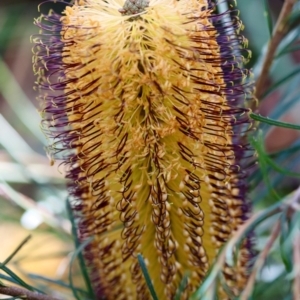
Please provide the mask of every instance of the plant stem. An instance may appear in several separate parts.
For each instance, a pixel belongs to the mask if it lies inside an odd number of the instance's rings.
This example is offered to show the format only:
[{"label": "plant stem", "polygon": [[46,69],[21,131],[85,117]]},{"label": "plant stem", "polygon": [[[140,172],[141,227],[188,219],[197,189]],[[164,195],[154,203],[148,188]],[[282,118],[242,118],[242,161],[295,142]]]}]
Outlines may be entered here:
[{"label": "plant stem", "polygon": [[58,300],[60,299],[56,298],[43,294],[27,290],[26,289],[14,286],[0,286],[0,295],[5,295],[15,297],[19,297],[20,299],[33,300]]},{"label": "plant stem", "polygon": [[[297,0],[286,0],[284,3],[277,22],[271,39],[269,42],[265,58],[262,67],[260,74],[256,82],[255,88],[256,88],[255,96],[259,99],[263,94],[265,87],[266,80],[268,76],[270,67],[271,67],[276,51],[278,46],[284,37],[288,29],[287,18],[290,14],[296,1]],[[253,109],[255,108],[251,107]]]},{"label": "plant stem", "polygon": [[294,297],[293,299],[295,300],[299,299],[300,295],[300,232],[298,232],[295,238],[294,243],[294,254],[293,252],[294,260],[294,269],[295,275],[293,287],[293,291]]},{"label": "plant stem", "polygon": [[249,278],[247,284],[240,297],[241,300],[245,300],[249,299],[250,295],[251,295],[256,278],[257,273],[261,270],[274,243],[278,236],[280,232],[280,221],[278,221],[275,225],[272,230],[271,235],[266,245],[262,251],[257,259],[253,269]]}]

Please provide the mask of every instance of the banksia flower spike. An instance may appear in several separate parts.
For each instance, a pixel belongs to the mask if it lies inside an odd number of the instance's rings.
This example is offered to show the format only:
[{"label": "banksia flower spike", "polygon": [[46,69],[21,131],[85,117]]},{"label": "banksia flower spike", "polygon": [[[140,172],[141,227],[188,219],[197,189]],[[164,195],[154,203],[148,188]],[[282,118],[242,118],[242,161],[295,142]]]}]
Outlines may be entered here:
[{"label": "banksia flower spike", "polygon": [[[126,0],[75,0],[73,4],[67,4],[62,16],[52,12],[48,15],[42,15],[36,22],[42,32],[35,40],[35,67],[41,91],[43,124],[44,131],[54,141],[48,148],[52,156],[63,159],[67,167],[67,175],[73,208],[79,223],[79,235],[82,240],[94,236],[84,253],[97,297],[109,299],[149,299],[150,296],[137,259],[138,253],[143,256],[159,299],[173,299],[185,273],[189,274],[187,286],[181,298],[186,300],[201,283],[220,248],[245,220],[249,213],[249,206],[245,199],[246,191],[244,161],[249,152],[245,137],[251,125],[244,100],[250,100],[249,87],[245,82],[248,73],[242,69],[244,58],[240,53],[245,41],[238,33],[241,25],[236,15],[227,24],[223,15],[214,14],[214,4],[207,0]],[[223,272],[228,285],[236,295],[246,279],[251,249],[247,240],[241,249],[238,266],[234,269],[226,267]]]}]

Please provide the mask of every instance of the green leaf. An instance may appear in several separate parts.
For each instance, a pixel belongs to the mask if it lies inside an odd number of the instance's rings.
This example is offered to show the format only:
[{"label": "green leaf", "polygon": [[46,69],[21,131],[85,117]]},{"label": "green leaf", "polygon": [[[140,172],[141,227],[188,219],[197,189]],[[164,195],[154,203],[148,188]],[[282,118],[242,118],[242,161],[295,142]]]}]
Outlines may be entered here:
[{"label": "green leaf", "polygon": [[[280,199],[279,195],[278,195],[270,181],[269,171],[269,167],[267,162],[268,156],[264,150],[264,142],[262,134],[262,131],[259,131],[256,139],[252,138],[250,139],[251,143],[256,151],[258,155],[258,163],[260,167],[259,169],[261,173],[263,180],[266,184],[267,189],[268,187],[268,192],[272,195],[279,201]],[[257,200],[258,199],[254,200],[257,201]]]},{"label": "green leaf", "polygon": [[30,235],[26,237],[20,244],[13,252],[14,253],[10,254],[8,258],[7,257],[3,263],[1,263],[1,265],[5,265],[19,252],[24,245],[28,242],[31,237],[31,235]]},{"label": "green leaf", "polygon": [[[295,104],[296,106],[299,101],[299,95],[298,89],[297,87],[299,83],[298,84],[297,78],[293,78],[291,83],[287,90],[286,88],[283,94],[281,101],[275,106],[272,112],[270,112],[269,118],[273,119],[278,120],[290,110],[294,108],[293,107]],[[266,132],[269,128],[268,124],[261,123],[260,126],[261,129]]]},{"label": "green leaf", "polygon": [[28,284],[24,281],[17,275],[6,266],[2,265],[0,267],[1,271],[2,270],[7,274],[11,276],[11,278],[15,280],[17,284],[31,291],[36,291],[40,293],[44,294],[44,292],[40,290],[35,288]]},{"label": "green leaf", "polygon": [[218,279],[219,275],[217,263],[217,259],[221,252],[224,247],[223,245],[222,248],[219,250],[218,255],[216,259],[214,264],[212,265],[208,271],[204,280],[199,287],[196,292],[192,295],[191,299],[194,300],[202,299],[206,299],[207,295],[212,293],[213,292],[211,291],[216,289],[216,283]]},{"label": "green leaf", "polygon": [[276,59],[280,57],[282,55],[286,53],[287,49],[291,48],[293,45],[297,44],[297,42],[299,37],[300,29],[299,27],[296,27],[288,32],[283,39],[280,44],[277,50],[276,56],[275,57]]},{"label": "green leaf", "polygon": [[42,132],[39,128],[40,119],[35,107],[30,100],[26,95],[16,80],[14,76],[10,70],[5,62],[0,58],[0,91],[3,97],[3,98],[17,116],[20,122],[24,128],[27,128],[32,135],[41,143],[45,145],[46,144],[46,140]]},{"label": "green leaf", "polygon": [[[9,282],[16,284],[18,284],[18,282],[9,276],[2,274],[0,274],[0,279],[2,279]],[[0,285],[2,286],[6,286],[7,285],[3,284],[2,280]]]},{"label": "green leaf", "polygon": [[265,5],[264,15],[267,21],[268,28],[270,37],[272,36],[273,30],[273,24],[270,12],[271,11],[269,5],[268,0],[264,0],[264,7]]},{"label": "green leaf", "polygon": [[281,167],[277,164],[268,156],[265,157],[267,163],[275,170],[280,173],[284,174],[282,175],[293,177],[300,178],[300,173],[296,172],[291,172],[286,169],[285,169]]},{"label": "green leaf", "polygon": [[158,298],[154,288],[149,274],[143,256],[140,254],[137,255],[138,261],[139,263],[143,274],[147,285],[151,295],[153,299],[154,300],[158,300]]},{"label": "green leaf", "polygon": [[232,292],[232,291],[228,285],[225,278],[224,273],[221,273],[220,276],[220,282],[222,287],[226,294],[227,298],[234,300],[238,300]]},{"label": "green leaf", "polygon": [[188,280],[189,274],[185,274],[182,279],[179,286],[177,292],[176,290],[176,294],[174,300],[180,300],[181,298],[181,296],[185,289],[188,283]]},{"label": "green leaf", "polygon": [[294,10],[290,15],[287,20],[287,22],[290,28],[292,28],[299,25],[300,21],[300,10],[298,9],[299,10]]},{"label": "green leaf", "polygon": [[[275,90],[281,85],[285,83],[299,73],[300,73],[300,68],[298,68],[287,75],[275,83],[268,89],[266,90],[262,96],[263,99]],[[300,50],[300,47],[299,48]]]},{"label": "green leaf", "polygon": [[[300,210],[298,210],[300,209],[296,210],[292,218],[290,227],[291,227],[292,230],[294,235],[299,233],[298,230],[300,230]],[[298,203],[299,205],[299,200]]]},{"label": "green leaf", "polygon": [[300,50],[300,46],[290,46],[292,47],[287,47],[280,51],[276,56],[276,58],[278,58],[283,55],[286,54]]},{"label": "green leaf", "polygon": [[[26,7],[23,3],[21,6],[19,2],[19,5],[13,5],[8,7],[6,13],[7,14],[1,14],[2,23],[0,29],[0,54],[2,57],[5,53],[6,48],[10,42],[11,39],[15,34],[18,24],[19,21]],[[4,5],[1,10],[6,7]]]},{"label": "green leaf", "polygon": [[20,296],[16,297],[3,298],[5,299],[3,300],[16,300],[20,299]]},{"label": "green leaf", "polygon": [[270,282],[265,282],[261,281],[255,284],[253,296],[254,299],[284,299],[283,296],[288,290],[288,286],[285,281],[286,273],[283,273],[278,276],[272,283],[270,286]]},{"label": "green leaf", "polygon": [[[243,235],[238,239],[237,239],[235,244],[230,243],[230,241],[220,250],[218,255],[224,251],[226,251],[226,262],[234,260],[231,258],[235,248],[236,248],[236,245],[240,243],[242,239],[246,236],[251,232],[261,223],[265,221],[269,218],[279,213],[281,208],[282,202],[278,202],[273,205],[259,212],[256,218],[245,230]],[[209,299],[205,297],[207,292],[212,293],[212,288],[216,283],[216,281],[222,271],[223,267],[216,263],[212,265],[212,266],[207,275],[205,279],[197,291],[193,295],[192,299]],[[218,262],[218,256],[215,261]]]},{"label": "green leaf", "polygon": [[273,125],[279,127],[288,128],[296,130],[300,130],[300,125],[296,125],[291,123],[283,122],[268,118],[269,117],[264,117],[254,113],[250,113],[250,117],[254,120],[271,125]]},{"label": "green leaf", "polygon": [[[78,259],[81,272],[87,288],[89,296],[93,299],[95,299],[94,291],[93,290],[88,273],[84,259],[84,258],[81,251],[80,250],[77,254]],[[72,236],[73,234],[76,250],[76,251],[82,246],[77,236],[77,230],[74,217],[69,199],[67,199],[66,203],[67,207],[67,211],[72,225]],[[71,286],[71,281],[70,284]]]},{"label": "green leaf", "polygon": [[92,241],[94,237],[90,237],[82,243],[80,245],[74,252],[71,259],[70,263],[69,272],[69,277],[68,275],[70,286],[71,288],[74,296],[77,300],[81,300],[77,292],[77,289],[75,288],[73,284],[72,269],[73,263],[76,259],[81,253],[86,246]]},{"label": "green leaf", "polygon": [[[39,280],[43,281],[47,283],[55,284],[55,285],[69,289],[71,289],[71,286],[63,281],[61,280],[57,280],[43,276],[35,274],[32,274],[31,273],[27,274],[28,277],[35,280]],[[89,296],[88,292],[79,288],[75,288],[77,291],[85,295],[85,296]]]},{"label": "green leaf", "polygon": [[281,232],[279,241],[280,243],[280,252],[281,258],[286,268],[287,272],[291,272],[293,267],[291,251],[291,247],[288,247],[288,237],[290,233],[288,229],[288,223],[287,225],[288,220],[287,215],[288,209],[286,209],[284,213],[281,215],[280,222]]},{"label": "green leaf", "polygon": [[289,157],[294,154],[300,151],[300,147],[299,143],[294,145],[286,149],[280,150],[276,152],[270,154],[271,159],[272,158],[283,157]]}]

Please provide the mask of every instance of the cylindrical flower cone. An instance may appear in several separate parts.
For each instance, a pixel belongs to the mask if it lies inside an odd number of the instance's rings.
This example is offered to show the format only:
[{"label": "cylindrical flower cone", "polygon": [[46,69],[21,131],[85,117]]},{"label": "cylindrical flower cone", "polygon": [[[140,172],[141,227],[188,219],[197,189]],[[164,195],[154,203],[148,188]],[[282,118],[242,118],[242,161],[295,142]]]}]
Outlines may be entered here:
[{"label": "cylindrical flower cone", "polygon": [[[220,248],[246,219],[249,213],[249,205],[246,200],[245,159],[250,150],[245,137],[251,125],[245,102],[251,98],[248,85],[244,81],[248,73],[242,69],[243,57],[240,53],[244,40],[237,34],[241,25],[236,16],[229,22],[224,21],[223,16],[214,14],[211,0],[152,0],[148,1],[96,0],[75,0],[73,4],[67,5],[62,16],[52,12],[35,21],[43,33],[35,39],[35,65],[41,89],[43,128],[53,142],[49,147],[50,154],[65,161],[72,206],[79,221],[79,236],[82,241],[94,235],[93,241],[85,248],[84,253],[97,298],[116,299],[150,299],[150,295],[137,259],[138,253],[144,257],[148,271],[159,299],[173,299],[184,275],[188,274],[187,284],[181,299],[187,299],[200,285]],[[251,247],[247,240],[241,250],[237,267],[224,269],[225,280],[235,295],[242,288],[247,275]]]}]

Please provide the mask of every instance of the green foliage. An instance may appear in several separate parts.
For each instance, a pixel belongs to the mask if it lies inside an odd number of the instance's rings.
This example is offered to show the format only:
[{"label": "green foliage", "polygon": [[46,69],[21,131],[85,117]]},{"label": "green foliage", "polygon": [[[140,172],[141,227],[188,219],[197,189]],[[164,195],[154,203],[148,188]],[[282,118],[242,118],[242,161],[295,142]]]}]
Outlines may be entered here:
[{"label": "green foliage", "polygon": [[279,127],[288,128],[296,130],[300,130],[300,126],[298,125],[293,124],[279,121],[272,119],[268,118],[252,113],[251,112],[250,117],[254,120],[259,121],[269,125],[273,125]]},{"label": "green foliage", "polygon": [[273,24],[269,2],[268,0],[264,0],[264,7],[265,5],[264,14],[267,21],[268,28],[270,37],[272,36],[273,30]]},{"label": "green foliage", "polygon": [[149,290],[149,291],[151,295],[153,300],[158,300],[158,298],[153,286],[152,281],[148,272],[147,267],[142,255],[140,254],[138,254],[137,258],[139,263],[141,267],[142,272]]},{"label": "green foliage", "polygon": [[[7,274],[1,278],[4,279],[10,282],[12,282],[28,290],[32,291],[36,291],[43,294],[44,292],[39,290],[36,288],[28,284],[23,280],[14,272],[8,267],[5,265],[10,262],[13,258],[29,240],[30,236],[26,238],[25,238],[13,252],[5,259],[3,263],[0,263],[0,270]],[[6,285],[1,282],[0,281],[0,285],[4,286]]]},{"label": "green foliage", "polygon": [[66,201],[67,205],[67,210],[72,226],[72,233],[74,238],[75,244],[76,249],[72,257],[69,270],[69,280],[70,286],[73,292],[73,294],[77,300],[78,300],[82,299],[78,296],[77,289],[75,289],[73,285],[72,274],[72,264],[74,260],[78,259],[81,272],[88,292],[85,292],[87,295],[89,299],[95,299],[95,297],[90,279],[88,275],[88,271],[86,266],[82,252],[87,245],[93,240],[93,236],[85,241],[81,244],[76,234],[77,230],[74,217],[73,214],[70,204],[69,200]]}]

